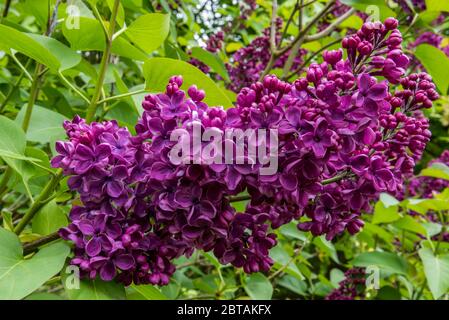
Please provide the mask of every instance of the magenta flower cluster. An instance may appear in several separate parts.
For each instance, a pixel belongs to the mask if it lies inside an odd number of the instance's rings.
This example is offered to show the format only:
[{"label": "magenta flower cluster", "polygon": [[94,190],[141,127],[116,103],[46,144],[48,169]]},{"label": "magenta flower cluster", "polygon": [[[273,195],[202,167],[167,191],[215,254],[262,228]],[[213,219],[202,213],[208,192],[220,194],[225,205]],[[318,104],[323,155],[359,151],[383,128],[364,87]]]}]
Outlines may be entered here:
[{"label": "magenta flower cluster", "polygon": [[418,12],[426,10],[426,4],[425,0],[410,0],[412,1],[404,0],[394,0],[406,14],[410,15],[414,12]]},{"label": "magenta flower cluster", "polygon": [[[73,242],[75,246],[73,264],[80,266],[83,275],[93,278],[98,275],[105,280],[116,279],[126,284],[137,283],[167,284],[175,269],[172,260],[197,250],[211,251],[221,263],[243,268],[245,272],[268,271],[273,262],[268,252],[276,243],[276,235],[271,231],[293,220],[299,220],[298,228],[316,235],[325,235],[329,240],[346,231],[355,235],[362,227],[361,212],[370,210],[370,202],[377,199],[381,192],[402,193],[404,179],[410,176],[430,137],[429,125],[419,109],[430,107],[438,95],[428,74],[404,75],[409,59],[401,50],[402,39],[396,19],[389,18],[383,23],[365,23],[362,29],[342,41],[348,57],[343,60],[343,49],[323,52],[323,64],[312,63],[306,71],[306,76],[290,84],[271,75],[240,90],[234,108],[209,107],[204,101],[205,92],[192,85],[186,92],[180,89],[184,80],[178,76],[171,77],[164,93],[148,95],[142,104],[144,111],[135,128],[136,136],[113,121],[88,124],[78,117],[64,124],[69,141],[57,143],[58,156],[52,160],[53,166],[63,168],[65,175],[70,176],[69,187],[79,193],[81,204],[73,207],[70,216],[71,224],[60,231],[62,237]],[[279,170],[271,175],[259,174],[263,163],[205,164],[173,163],[169,155],[176,142],[169,140],[174,129],[193,130],[195,124],[223,135],[224,129],[277,129],[279,143],[278,154]],[[231,202],[242,193],[249,195],[250,200],[244,212],[236,212]],[[249,146],[247,140],[244,144],[245,151]]]},{"label": "magenta flower cluster", "polygon": [[347,270],[344,275],[346,277],[339,283],[339,287],[333,290],[325,299],[328,300],[365,300],[366,278],[366,273],[364,268],[358,267]]}]

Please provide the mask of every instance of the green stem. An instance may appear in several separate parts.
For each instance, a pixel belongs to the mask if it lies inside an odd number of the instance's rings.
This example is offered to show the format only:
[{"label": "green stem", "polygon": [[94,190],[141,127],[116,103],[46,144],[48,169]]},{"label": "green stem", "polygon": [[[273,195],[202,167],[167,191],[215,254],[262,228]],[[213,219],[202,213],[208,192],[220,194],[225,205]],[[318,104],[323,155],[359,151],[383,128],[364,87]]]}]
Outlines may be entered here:
[{"label": "green stem", "polygon": [[306,42],[315,41],[325,37],[329,35],[344,21],[348,18],[355,12],[355,8],[352,8],[337,19],[330,25],[325,29],[313,35],[310,35],[305,38]]},{"label": "green stem", "polygon": [[62,169],[59,169],[56,173],[47,184],[31,206],[14,229],[15,234],[20,234],[38,211],[45,205],[53,192],[56,188],[59,182],[63,175]]},{"label": "green stem", "polygon": [[[297,55],[300,49],[303,42],[303,40],[300,40],[293,46],[289,54],[286,62],[283,68],[282,78],[284,79],[287,75],[291,69],[295,58]],[[302,28],[303,22],[303,10],[302,6],[300,10],[299,8],[298,24],[299,28],[298,32],[300,33]],[[303,4],[303,0],[301,0],[301,7]]]},{"label": "green stem", "polygon": [[[25,76],[25,72],[23,70],[22,72],[18,78],[17,78],[16,82],[11,88],[8,92],[5,98],[0,107],[0,113],[2,113],[8,102],[14,93],[18,88],[19,87],[21,82]],[[31,59],[29,59],[25,66],[25,68],[27,68],[31,62]]]},{"label": "green stem", "polygon": [[13,171],[9,166],[5,171],[2,178],[0,182],[0,199],[1,199],[8,189],[8,186],[7,186],[10,179],[12,177]]},{"label": "green stem", "polygon": [[100,69],[99,74],[94,93],[86,112],[86,122],[90,122],[94,119],[95,115],[97,109],[98,101],[100,97],[106,73],[108,63],[111,51],[112,43],[112,37],[114,33],[116,18],[118,12],[119,0],[115,0],[112,10],[111,19],[108,30],[107,35],[106,44],[100,64]]},{"label": "green stem", "polygon": [[65,77],[61,72],[58,72],[59,77],[60,77],[63,82],[68,88],[73,90],[76,93],[85,101],[88,103],[90,103],[90,100],[77,88],[69,81]]},{"label": "green stem", "polygon": [[33,79],[32,84],[30,90],[30,94],[26,109],[25,115],[22,123],[22,127],[25,133],[27,132],[29,125],[34,105],[38,95],[39,89],[39,85],[40,79],[39,75],[41,70],[41,65],[37,64],[33,75]]},{"label": "green stem", "polygon": [[331,9],[334,5],[336,1],[337,0],[330,0],[325,6],[304,28],[296,37],[292,42],[288,44],[288,45],[277,52],[277,55],[280,56],[287,52],[289,50],[298,42],[305,38],[308,33],[317,22],[331,10]]},{"label": "green stem", "polygon": [[34,81],[33,80],[32,76],[31,76],[26,68],[26,66],[22,65],[22,64],[17,58],[14,54],[11,54],[12,59],[13,59],[22,71],[27,77],[30,81]]},{"label": "green stem", "polygon": [[277,50],[271,52],[270,60],[264,70],[259,77],[260,82],[271,70],[277,58],[281,56],[297,45],[298,42],[301,43],[303,42],[308,33],[316,24],[335,4],[336,0],[330,0],[320,12],[306,25],[302,31],[298,33],[294,40],[284,47]]},{"label": "green stem", "polygon": [[278,50],[282,45],[283,41],[285,38],[287,34],[288,29],[291,23],[296,12],[300,7],[300,1],[301,1],[301,7],[302,5],[302,0],[297,0],[295,6],[290,15],[288,19],[280,39],[279,44],[277,48]]},{"label": "green stem", "polygon": [[325,185],[340,181],[341,180],[349,176],[349,172],[347,171],[345,171],[331,178],[323,180],[321,182],[322,185]]},{"label": "green stem", "polygon": [[113,96],[103,99],[98,101],[97,104],[100,104],[108,102],[113,100],[125,98],[130,96],[138,94],[143,93],[147,90],[143,89],[140,89],[142,90],[138,90],[131,92],[126,93]]},{"label": "green stem", "polygon": [[437,255],[438,255],[441,242],[443,242],[444,238],[444,234],[445,222],[444,216],[442,212],[443,211],[438,211],[438,213],[437,213],[440,220],[441,226],[442,224],[442,229],[440,233],[438,238],[437,245],[436,245],[434,253]]}]

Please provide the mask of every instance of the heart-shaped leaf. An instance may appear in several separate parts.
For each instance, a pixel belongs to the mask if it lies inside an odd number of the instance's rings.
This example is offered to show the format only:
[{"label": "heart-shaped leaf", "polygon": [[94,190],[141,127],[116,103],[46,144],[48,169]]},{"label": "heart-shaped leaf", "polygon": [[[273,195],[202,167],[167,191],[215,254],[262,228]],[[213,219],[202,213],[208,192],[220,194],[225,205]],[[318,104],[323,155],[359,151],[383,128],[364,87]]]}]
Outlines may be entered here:
[{"label": "heart-shaped leaf", "polygon": [[437,299],[449,291],[449,254],[442,255],[436,256],[430,248],[423,247],[418,252],[421,259],[423,263],[424,268],[424,272],[426,276],[427,282],[434,299]]},{"label": "heart-shaped leaf", "polygon": [[18,237],[13,233],[0,227],[0,300],[11,299],[11,300],[22,299],[37,289],[49,279],[61,270],[69,253],[69,247],[63,243],[57,243],[49,245],[39,250],[38,253],[30,258],[24,259],[22,252],[22,247]]},{"label": "heart-shaped leaf", "polygon": [[22,32],[10,27],[4,25],[0,25],[0,47],[5,48],[9,51],[12,49],[26,55],[54,71],[62,71],[76,66],[81,60],[81,56],[60,42],[52,38],[40,35]]}]

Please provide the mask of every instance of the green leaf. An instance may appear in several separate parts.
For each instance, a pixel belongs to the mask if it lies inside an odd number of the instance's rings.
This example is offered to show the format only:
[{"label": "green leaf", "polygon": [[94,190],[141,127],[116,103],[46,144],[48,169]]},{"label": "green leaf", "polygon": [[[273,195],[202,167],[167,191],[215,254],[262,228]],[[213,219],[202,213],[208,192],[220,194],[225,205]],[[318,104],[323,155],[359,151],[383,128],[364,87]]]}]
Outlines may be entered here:
[{"label": "green leaf", "polygon": [[340,24],[340,27],[343,28],[349,28],[357,30],[361,28],[364,22],[359,16],[355,15],[352,15],[349,17]]},{"label": "green leaf", "polygon": [[422,225],[426,230],[426,234],[428,238],[430,238],[438,234],[442,231],[442,225],[437,223],[429,222],[424,222],[426,223],[422,223]]},{"label": "green leaf", "polygon": [[55,39],[40,35],[21,32],[13,28],[4,25],[0,25],[0,34],[3,34],[0,38],[0,47],[11,49],[13,49],[26,55],[54,71],[60,71],[68,69],[76,65],[81,61],[81,56]]},{"label": "green leaf", "polygon": [[401,300],[401,294],[399,290],[398,289],[391,286],[383,286],[385,287],[380,288],[376,296],[376,300]]},{"label": "green leaf", "polygon": [[3,116],[0,116],[0,149],[2,152],[0,155],[10,167],[12,167],[16,172],[20,173],[23,165],[23,162],[17,159],[17,156],[24,156],[26,141],[25,134],[19,125],[13,121]]},{"label": "green leaf", "polygon": [[61,242],[49,245],[39,250],[37,254],[25,260],[22,253],[22,247],[18,237],[13,233],[0,227],[0,300],[12,300],[21,299],[30,294],[37,289],[49,279],[61,270],[69,253],[69,247]]},{"label": "green leaf", "polygon": [[185,90],[192,85],[196,84],[199,89],[203,89],[206,93],[205,102],[212,106],[221,106],[228,107],[233,105],[225,93],[221,89],[217,87],[215,83],[201,71],[189,63],[183,61],[166,58],[152,58],[145,61],[143,68],[144,75],[146,82],[146,88],[153,92],[159,92],[164,91],[170,77],[176,75],[182,75],[184,82],[183,87]]},{"label": "green leaf", "polygon": [[48,1],[51,1],[49,0],[40,1],[30,0],[26,0],[22,7],[21,8],[22,10],[35,18],[37,22],[41,27],[46,28],[46,26],[48,19]]},{"label": "green leaf", "polygon": [[440,0],[425,0],[426,4],[426,7],[428,11],[440,12],[442,11],[449,12],[449,2]]},{"label": "green leaf", "polygon": [[338,287],[340,282],[344,280],[345,278],[344,272],[339,269],[335,268],[333,268],[330,273],[330,280],[333,286],[336,288]]},{"label": "green leaf", "polygon": [[20,126],[15,122],[3,116],[0,116],[0,156],[21,178],[28,196],[31,198],[31,192],[27,181],[36,174],[36,167],[28,162],[30,161],[40,162],[40,160],[25,154],[26,148],[26,143],[25,134]]},{"label": "green leaf", "polygon": [[373,236],[375,236],[381,239],[387,243],[391,243],[394,239],[394,235],[390,233],[387,229],[377,225],[367,222],[366,221],[364,228],[362,232],[367,232],[371,234]]},{"label": "green leaf", "polygon": [[47,49],[53,56],[58,62],[58,66],[52,67],[48,65],[49,68],[56,71],[56,70],[63,71],[71,68],[79,64],[81,60],[81,56],[62,43],[52,38],[41,35],[28,33],[28,36]]},{"label": "green leaf", "polygon": [[[120,94],[130,93],[129,92],[129,90],[124,82],[120,76],[118,71],[116,70],[118,69],[114,69],[113,72],[114,77],[117,88]],[[131,97],[127,97],[123,100],[125,101],[135,110],[136,114],[142,115],[143,109],[140,104],[136,104],[132,97],[130,96]]]},{"label": "green leaf", "polygon": [[420,213],[423,214],[427,213],[429,210],[438,211],[449,210],[449,201],[442,199],[409,199],[407,202],[407,209],[415,211]]},{"label": "green leaf", "polygon": [[352,7],[360,11],[369,15],[374,15],[378,13],[381,20],[384,20],[389,17],[394,17],[396,16],[395,12],[390,9],[384,0],[341,0],[340,2],[347,5]]},{"label": "green leaf", "polygon": [[210,52],[200,47],[193,47],[191,50],[191,56],[206,64],[208,66],[215,72],[221,76],[221,77],[227,81],[230,81],[228,73],[225,66],[223,62],[217,55]]},{"label": "green leaf", "polygon": [[325,236],[314,237],[313,243],[321,250],[329,255],[332,259],[334,261],[337,263],[340,263],[335,246],[329,241],[325,239]]},{"label": "green leaf", "polygon": [[[102,51],[105,49],[106,41],[105,36],[99,21],[95,19],[87,17],[79,17],[80,21],[80,29],[72,29],[63,24],[62,31],[65,37],[69,42],[72,49],[76,50],[87,51],[95,50],[96,51]],[[122,35],[113,40],[111,51],[115,54],[132,59],[143,61],[148,58],[146,54],[131,44]]]},{"label": "green leaf", "polygon": [[383,203],[386,208],[393,206],[395,206],[399,204],[399,202],[397,199],[390,195],[386,193],[381,193],[380,196],[379,200]]},{"label": "green leaf", "polygon": [[273,289],[272,285],[266,276],[261,273],[254,273],[247,276],[246,281],[244,288],[249,297],[254,300],[268,300],[272,299]]},{"label": "green leaf", "polygon": [[3,219],[3,228],[7,230],[12,231],[14,230],[14,227],[12,217],[12,212],[4,210],[2,210],[1,213],[1,215]]},{"label": "green leaf", "polygon": [[299,295],[303,296],[307,295],[307,286],[306,282],[289,275],[284,275],[279,282],[279,285]]},{"label": "green leaf", "polygon": [[64,300],[62,297],[55,294],[43,292],[37,292],[39,293],[34,293],[26,297],[25,300]]},{"label": "green leaf", "polygon": [[40,160],[39,159],[26,156],[11,152],[11,151],[4,150],[0,149],[0,157],[4,157],[19,160],[24,160],[29,161],[40,162]]},{"label": "green leaf", "polygon": [[273,260],[275,262],[274,266],[276,269],[283,268],[287,266],[285,269],[286,273],[290,274],[296,277],[301,280],[305,279],[304,278],[304,277],[298,268],[295,263],[295,259],[292,260],[292,258],[288,252],[280,245],[277,245],[270,250],[270,256]]},{"label": "green leaf", "polygon": [[297,228],[297,223],[293,222],[292,222],[291,223],[284,225],[279,228],[280,233],[284,235],[285,236],[303,241],[303,242],[307,241],[307,237],[305,233],[301,231]]},{"label": "green leaf", "polygon": [[67,217],[63,210],[58,206],[54,200],[44,206],[35,216],[32,221],[32,229],[33,233],[37,233],[42,235],[46,235],[56,231],[62,227],[67,226],[68,222]]},{"label": "green leaf", "polygon": [[427,231],[425,227],[421,225],[421,224],[411,217],[410,216],[406,216],[402,218],[396,221],[396,222],[392,225],[400,229],[410,231],[419,234],[423,235],[427,235]]},{"label": "green leaf", "polygon": [[[65,132],[62,125],[67,118],[64,116],[58,113],[37,105],[33,106],[33,112],[31,116],[30,123],[26,136],[28,141],[43,143],[41,144],[49,143],[53,137],[65,137]],[[27,109],[22,107],[15,120],[16,123],[21,124],[23,120],[26,110]]]},{"label": "green leaf", "polygon": [[396,205],[391,205],[387,207],[385,206],[384,202],[380,201],[378,201],[375,205],[372,223],[375,224],[385,223],[389,223],[397,220],[401,217],[398,212],[398,206]]},{"label": "green leaf", "polygon": [[99,279],[91,280],[81,280],[79,289],[69,289],[66,284],[67,274],[63,273],[62,277],[62,281],[65,287],[65,290],[70,300],[122,300],[126,299],[125,289],[123,285],[113,281],[106,282]]},{"label": "green leaf", "polygon": [[440,178],[445,180],[449,180],[449,168],[447,165],[438,162],[433,164],[429,167],[422,170],[420,174],[422,176],[427,176],[429,177]]},{"label": "green leaf", "polygon": [[428,44],[422,44],[417,47],[415,51],[415,55],[418,59],[423,65],[427,71],[432,77],[436,85],[441,93],[445,94],[448,92],[449,84],[449,78],[447,75],[447,70],[449,70],[449,58],[439,49],[435,47]]},{"label": "green leaf", "polygon": [[161,291],[155,287],[151,285],[132,285],[131,288],[137,292],[143,299],[148,300],[166,300],[168,299],[165,295],[161,293]]},{"label": "green leaf", "polygon": [[160,47],[168,35],[169,34],[170,20],[170,14],[150,13],[141,16],[131,23],[131,25],[126,29],[125,34],[132,42],[148,54],[152,53],[156,49]]},{"label": "green leaf", "polygon": [[371,266],[377,266],[385,271],[395,273],[406,275],[408,267],[407,261],[403,258],[394,253],[388,252],[382,252],[377,251],[373,252],[368,252],[362,253],[357,256],[351,261],[354,266],[366,267]]},{"label": "green leaf", "polygon": [[423,263],[424,268],[424,272],[426,276],[427,282],[434,299],[438,299],[444,294],[448,292],[449,288],[449,254],[435,256],[433,252],[430,248],[422,247],[418,252],[421,259]]}]

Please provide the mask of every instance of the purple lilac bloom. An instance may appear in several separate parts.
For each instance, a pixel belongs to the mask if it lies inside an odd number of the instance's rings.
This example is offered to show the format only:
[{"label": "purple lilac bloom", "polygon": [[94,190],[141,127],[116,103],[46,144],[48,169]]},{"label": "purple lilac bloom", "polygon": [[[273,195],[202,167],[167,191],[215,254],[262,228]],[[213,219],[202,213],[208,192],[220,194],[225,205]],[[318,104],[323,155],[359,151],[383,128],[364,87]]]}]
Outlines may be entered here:
[{"label": "purple lilac bloom", "polygon": [[[270,74],[260,82],[255,81],[240,91],[234,108],[210,107],[204,103],[205,92],[194,86],[182,91],[183,77],[175,76],[170,79],[165,92],[146,96],[142,104],[144,111],[135,128],[135,136],[113,121],[88,124],[78,117],[64,124],[69,141],[56,143],[59,155],[52,160],[52,166],[62,168],[69,179],[69,187],[79,193],[81,203],[72,208],[69,226],[60,230],[61,237],[74,243],[74,257],[70,263],[80,266],[83,276],[107,280],[116,279],[126,284],[167,284],[175,270],[172,259],[200,250],[213,252],[221,263],[243,268],[245,272],[267,272],[273,263],[268,251],[276,244],[276,235],[271,231],[294,220],[298,222],[298,228],[316,235],[325,235],[329,241],[347,231],[353,235],[363,227],[362,212],[370,212],[372,203],[383,191],[396,195],[403,193],[404,181],[413,175],[413,170],[430,138],[429,123],[420,110],[429,108],[438,96],[430,76],[424,73],[404,75],[409,60],[401,50],[402,37],[395,19],[389,18],[383,23],[365,23],[360,31],[342,40],[346,55],[340,50],[323,52],[324,63],[309,65],[304,76],[289,84]],[[279,129],[278,171],[271,175],[260,175],[262,163],[218,165],[171,163],[169,154],[176,142],[170,140],[170,133],[179,128],[191,133],[195,124],[199,124],[201,129],[210,128],[223,135],[225,129]],[[231,204],[232,197],[246,191],[250,199],[245,211],[237,212]],[[387,80],[378,80],[376,76],[382,76]],[[249,148],[247,140],[242,147]]]},{"label": "purple lilac bloom", "polygon": [[365,300],[365,288],[366,276],[365,269],[358,267],[347,270],[344,275],[346,277],[339,283],[339,287],[331,292],[325,299],[328,300]]}]

